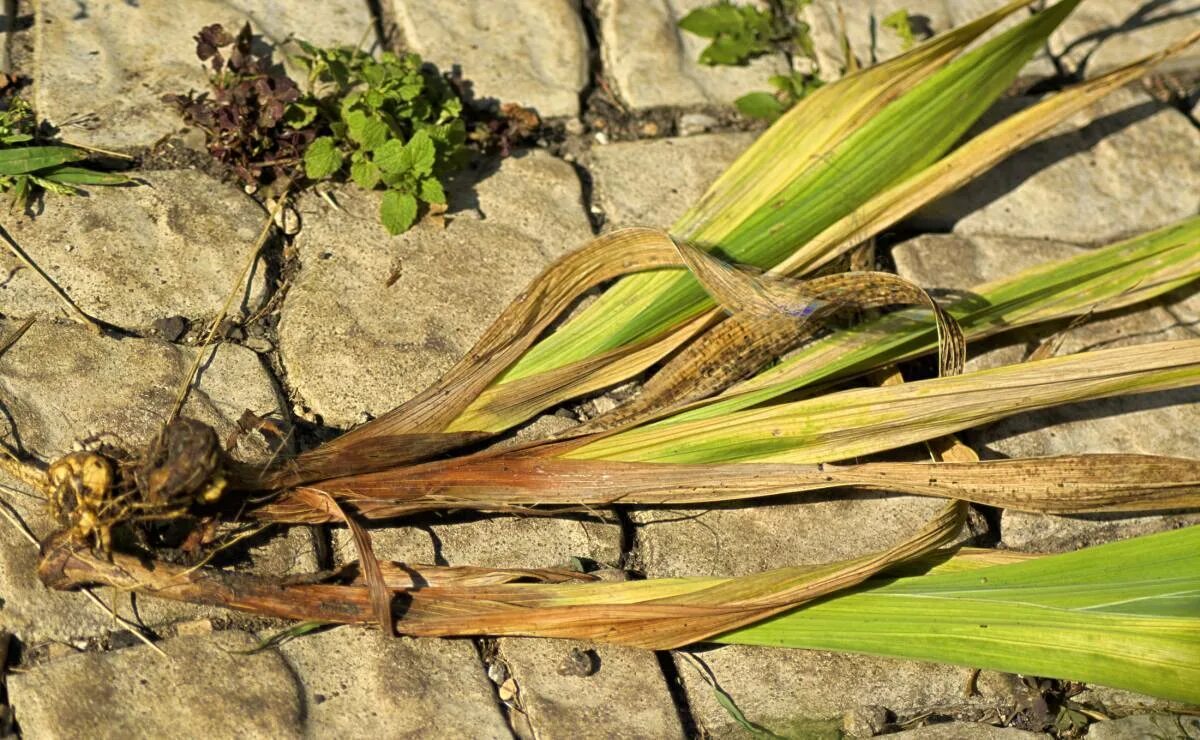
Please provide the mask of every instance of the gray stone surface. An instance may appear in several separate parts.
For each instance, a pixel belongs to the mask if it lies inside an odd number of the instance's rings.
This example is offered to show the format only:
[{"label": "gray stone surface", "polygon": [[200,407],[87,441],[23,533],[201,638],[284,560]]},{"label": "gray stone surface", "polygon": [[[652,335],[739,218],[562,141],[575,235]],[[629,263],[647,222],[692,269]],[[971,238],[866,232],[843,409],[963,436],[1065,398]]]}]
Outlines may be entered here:
[{"label": "gray stone surface", "polygon": [[1071,699],[1082,705],[1100,710],[1108,716],[1117,717],[1138,714],[1180,712],[1192,710],[1195,706],[1184,703],[1151,697],[1125,690],[1096,685],[1087,687]]},{"label": "gray stone surface", "polygon": [[651,577],[731,575],[747,574],[790,565],[817,564],[856,557],[888,547],[917,531],[945,504],[940,499],[876,494],[845,494],[836,492],[826,496],[797,497],[786,503],[764,503],[754,506],[716,506],[706,509],[636,509],[630,514],[636,526],[634,555],[638,566]]},{"label": "gray stone surface", "polygon": [[[1196,449],[1194,430],[1200,423],[1200,390],[1186,389],[1080,403],[1013,417],[966,435],[985,458],[1043,456],[1061,454],[1124,452],[1195,457]],[[893,251],[899,273],[927,287],[965,290],[982,281],[997,279],[1045,260],[1060,259],[1079,252],[1065,244],[979,235],[969,238],[945,235],[919,237],[897,246]],[[1001,534],[1005,546],[1030,551],[1064,551],[1200,522],[1200,514],[1186,513],[1137,516],[1098,515],[1059,517],[1005,510],[1002,515]],[[1110,315],[1104,314],[1062,334],[1058,355],[1196,336],[1200,298],[1183,290],[1145,307],[1132,307]],[[1027,355],[1026,342],[1046,336],[1044,331],[1020,331],[1011,340],[991,342],[989,351],[975,354],[967,365],[970,370],[1023,361]]]},{"label": "gray stone surface", "polygon": [[347,426],[359,420],[364,411],[379,416],[422,389],[458,360],[503,308],[554,258],[583,244],[592,234],[582,207],[579,181],[569,165],[540,151],[504,159],[497,172],[452,194],[451,222],[443,229],[427,220],[399,237],[390,237],[377,220],[378,194],[347,190],[337,194],[344,212],[313,196],[302,199],[299,207],[307,223],[295,242],[303,266],[284,303],[279,331],[280,353],[294,391],[330,426]]},{"label": "gray stone surface", "polygon": [[[1138,90],[1126,88],[1112,94],[1056,128],[1032,146],[1012,156],[974,182],[920,211],[913,220],[918,227],[970,235],[985,234],[1096,245],[1171,223],[1200,211],[1200,132],[1183,114]],[[1033,103],[1026,98],[1003,100],[987,118],[995,121],[999,115]]]},{"label": "gray stone surface", "polygon": [[654,653],[638,649],[559,640],[505,638],[498,641],[500,655],[517,684],[519,705],[524,710],[536,738],[683,738],[684,734],[677,711]]},{"label": "gray stone surface", "polygon": [[[886,61],[905,51],[902,39],[894,30],[880,25],[891,14],[902,9],[907,11],[917,44],[933,34],[941,34],[972,21],[1002,5],[1004,0],[849,0],[816,0],[802,11],[803,19],[809,24],[819,67],[824,79],[836,79],[845,67],[839,6],[845,19],[845,33],[860,64],[870,64]],[[1040,50],[1020,73],[1024,77],[1051,76],[1055,71],[1051,60]],[[988,38],[1019,23],[1029,16],[1019,10],[982,37]]]},{"label": "gray stone surface", "polygon": [[447,73],[457,66],[471,85],[472,98],[481,102],[515,102],[534,109],[543,117],[573,116],[579,113],[579,95],[588,81],[588,40],[575,0],[524,0],[519,7],[487,0],[392,0],[392,5],[406,46]]},{"label": "gray stone surface", "polygon": [[[136,450],[158,431],[195,352],[155,340],[101,338],[76,325],[38,322],[0,358],[0,406],[4,411],[4,441],[48,461],[66,452],[78,441],[107,432],[106,440]],[[47,591],[36,578],[36,550],[7,525],[0,527],[0,627],[31,643],[97,634],[117,628],[114,622],[79,595]],[[243,411],[281,416],[281,397],[255,353],[237,346],[223,346],[202,373],[198,390],[193,390],[183,413],[213,425],[223,439],[228,437]],[[303,532],[297,531],[256,551],[255,567],[278,573],[312,570],[315,566]],[[138,601],[140,618],[154,625],[218,611],[143,598]],[[40,537],[53,530],[40,499],[5,495]],[[271,452],[259,434],[243,435],[234,453],[248,461],[265,460]],[[128,595],[123,595],[115,602],[122,616],[132,617]],[[7,336],[16,323],[0,320],[0,334]]]},{"label": "gray stone surface", "polygon": [[1200,738],[1200,717],[1168,714],[1155,714],[1135,716],[1089,725],[1086,737],[1090,740],[1139,740],[1143,738],[1170,738],[1181,740]]},{"label": "gray stone surface", "polygon": [[693,9],[709,4],[706,0],[600,0],[596,6],[600,21],[601,50],[606,71],[622,100],[634,109],[668,106],[727,105],[750,91],[766,88],[766,80],[773,74],[785,74],[788,69],[783,55],[769,55],[756,59],[741,67],[701,65],[698,60],[701,50],[708,44],[708,40],[683,31],[676,24]]},{"label": "gray stone surface", "polygon": [[668,227],[702,196],[709,186],[756,139],[753,133],[721,133],[638,142],[618,143],[592,149],[587,164],[594,180],[594,200],[605,212],[605,229],[632,226]]},{"label": "gray stone surface", "polygon": [[1020,272],[1049,262],[1067,259],[1087,253],[1087,248],[1063,242],[1045,240],[982,236],[976,238],[951,234],[924,234],[895,245],[891,252],[898,273],[928,290],[954,292],[969,290],[988,282],[1013,276]]},{"label": "gray stone surface", "polygon": [[[139,171],[140,186],[90,188],[87,197],[45,196],[43,211],[33,218],[22,214],[6,218],[5,227],[31,258],[90,316],[126,329],[145,331],[157,320],[178,316],[197,319],[215,316],[243,270],[267,214],[234,185],[222,183],[199,171]],[[8,316],[63,316],[65,310],[50,287],[6,249],[0,256],[0,275],[11,276],[0,284],[0,305]],[[265,267],[260,259],[253,273],[250,289],[243,294],[240,307],[253,311],[264,301]]]},{"label": "gray stone surface", "polygon": [[306,711],[295,681],[285,662],[270,650],[251,655],[233,652],[253,648],[257,642],[249,633],[225,632],[205,637],[179,637],[160,643],[166,658],[141,645],[109,653],[88,653],[54,660],[8,678],[9,698],[25,737],[92,737],[103,738],[204,736],[209,737],[293,737],[299,732]]},{"label": "gray stone surface", "polygon": [[[936,706],[941,714],[986,714],[994,707],[1014,707],[1013,677],[989,672],[981,673],[977,682],[978,695],[968,699],[962,695],[970,670],[951,666],[820,651],[791,650],[746,646],[725,646],[699,654],[748,720],[787,737],[839,737],[844,715],[866,705],[884,706],[901,718],[911,718]],[[692,713],[699,726],[712,736],[744,736],[728,712],[717,702],[713,691],[694,667],[677,657],[678,670],[684,684]]]},{"label": "gray stone surface", "polygon": [[[620,558],[620,526],[610,517],[599,513],[588,518],[495,516],[455,516],[452,521],[440,523],[439,519],[407,521],[395,526],[374,528],[371,532],[375,554],[381,559],[423,564],[469,565],[483,567],[523,567],[532,568],[571,567],[577,557],[613,566]],[[339,528],[336,534],[337,551],[345,561],[357,560],[357,553],[347,532]]]},{"label": "gray stone surface", "polygon": [[1045,738],[1050,737],[1043,733],[1036,733],[1010,728],[1003,728],[979,723],[957,722],[945,722],[889,735],[889,737],[906,740],[1029,740],[1036,738]]},{"label": "gray stone surface", "polygon": [[[1128,2],[1124,0],[1100,0],[1082,3],[1051,37],[1051,50],[1066,63],[1067,67],[1091,77],[1163,48],[1181,39],[1200,25],[1200,7],[1192,0],[1159,0],[1155,2]],[[1167,72],[1174,71],[1189,72],[1200,69],[1200,49],[1194,46],[1163,64],[1159,69]]]},{"label": "gray stone surface", "polygon": [[387,638],[377,631],[354,627],[342,627],[288,641],[279,648],[304,692],[304,737],[456,737],[507,738],[511,736],[474,646],[467,640]]},{"label": "gray stone surface", "polygon": [[161,101],[163,95],[203,89],[207,79],[195,52],[194,35],[205,26],[220,22],[233,31],[249,20],[255,31],[278,43],[293,34],[322,45],[355,45],[369,34],[373,25],[366,4],[357,0],[337,0],[299,5],[270,0],[190,0],[184,4],[165,0],[140,0],[136,2],[100,2],[80,0],[36,0],[35,4],[35,105],[40,115],[62,129],[63,138],[87,145],[119,149],[151,145],[164,136],[177,132],[184,126],[173,107]]}]

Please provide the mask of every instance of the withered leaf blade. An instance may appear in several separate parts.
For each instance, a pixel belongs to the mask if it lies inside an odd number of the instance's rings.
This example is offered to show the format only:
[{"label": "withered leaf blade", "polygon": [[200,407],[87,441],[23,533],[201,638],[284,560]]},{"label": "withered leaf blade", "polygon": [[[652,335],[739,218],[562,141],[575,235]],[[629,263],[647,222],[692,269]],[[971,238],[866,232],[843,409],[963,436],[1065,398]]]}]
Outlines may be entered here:
[{"label": "withered leaf blade", "polygon": [[[1060,514],[1162,511],[1183,508],[1200,508],[1200,460],[1136,454],[1090,454],[975,462],[971,450],[945,437],[935,451],[945,462],[871,462],[852,465],[775,463],[696,464],[623,462],[567,459],[539,453],[562,448],[553,445],[347,477],[322,483],[322,488],[369,519],[385,519],[431,510],[460,509],[499,511],[563,507],[592,509],[616,505],[691,506],[846,488],[957,499],[1023,511]],[[330,513],[303,506],[293,507],[291,495],[254,512],[258,517],[279,522],[310,523],[337,521]]]},{"label": "withered leaf blade", "polygon": [[957,322],[917,285],[892,274],[872,271],[836,274],[805,281],[754,272],[727,263],[683,241],[674,240],[682,260],[708,292],[732,316],[706,332],[674,356],[647,382],[639,395],[605,415],[584,425],[576,434],[635,424],[659,417],[682,404],[699,400],[720,392],[758,370],[817,331],[821,320],[842,308],[851,307],[863,309],[895,305],[922,305],[932,309],[939,340],[939,372],[943,375],[960,374],[965,360],[965,337]]},{"label": "withered leaf blade", "polygon": [[[364,469],[364,459],[370,458],[382,466],[393,453],[392,464],[411,462],[411,448],[445,451],[481,437],[456,438],[438,436],[564,311],[588,291],[616,277],[634,272],[678,264],[678,256],[666,233],[653,229],[629,228],[601,236],[583,248],[563,257],[548,268],[495,320],[466,355],[433,385],[393,410],[295,458],[288,466],[299,473],[272,481],[274,485],[321,479]],[[481,434],[476,430],[462,430],[469,434]]]},{"label": "withered leaf blade", "polygon": [[[402,593],[408,605],[396,628],[400,633],[421,636],[514,635],[566,637],[661,649],[686,645],[785,611],[801,603],[857,584],[891,566],[928,553],[957,535],[964,521],[965,506],[952,501],[921,531],[890,548],[850,560],[826,565],[783,568],[737,579],[663,579],[621,583],[512,583],[488,586],[418,587]],[[185,568],[164,563],[149,563],[119,553],[110,561],[61,537],[45,543],[38,574],[49,587],[67,589],[88,585],[106,585],[193,603],[212,604],[290,619],[367,624],[376,618],[368,586],[321,583],[281,584],[277,581],[207,568]]]}]

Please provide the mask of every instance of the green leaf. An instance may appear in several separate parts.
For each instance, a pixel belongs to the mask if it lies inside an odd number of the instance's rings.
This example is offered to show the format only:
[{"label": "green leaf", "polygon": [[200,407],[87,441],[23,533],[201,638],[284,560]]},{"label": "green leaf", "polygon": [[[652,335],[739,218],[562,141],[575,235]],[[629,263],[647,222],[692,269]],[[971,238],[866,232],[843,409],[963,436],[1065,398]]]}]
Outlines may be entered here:
[{"label": "green leaf", "polygon": [[435,178],[431,177],[422,180],[420,186],[420,199],[427,203],[444,205],[446,202],[446,197],[441,183]]},{"label": "green leaf", "polygon": [[321,137],[312,142],[305,153],[304,159],[306,176],[314,181],[327,178],[338,172],[342,165],[342,155],[332,137]]},{"label": "green leaf", "polygon": [[407,172],[413,168],[410,152],[399,139],[389,139],[372,152],[373,161],[383,173],[396,174]]},{"label": "green leaf", "polygon": [[735,6],[728,2],[722,2],[715,5],[696,9],[689,13],[677,23],[680,28],[695,35],[707,38],[715,38],[718,34],[735,30],[743,24],[742,17]]},{"label": "green leaf", "polygon": [[392,134],[391,130],[385,121],[380,116],[371,116],[365,122],[361,131],[361,137],[360,142],[363,147],[370,150],[376,149],[382,145],[390,138]]},{"label": "green leaf", "polygon": [[380,217],[381,221],[390,234],[395,235],[405,232],[412,226],[416,219],[418,208],[417,200],[413,195],[394,190],[390,190],[383,195],[380,210]]},{"label": "green leaf", "polygon": [[436,156],[436,148],[430,136],[423,130],[418,130],[405,146],[413,171],[419,175],[429,175],[432,171]]},{"label": "green leaf", "polygon": [[[927,575],[873,579],[856,589],[716,638],[715,642],[843,651],[925,660],[1106,685],[1189,703],[1200,703],[1200,527],[1195,526],[1012,564],[937,569]],[[961,560],[957,555],[945,565]]]},{"label": "green leaf", "polygon": [[40,178],[67,185],[119,185],[133,182],[130,178],[120,173],[99,171],[82,167],[63,165],[39,173]]},{"label": "green leaf", "polygon": [[[730,260],[768,269],[879,192],[941,158],[1006,88],[1078,1],[1064,0],[966,53],[928,76],[882,109],[858,123],[852,132],[801,158],[792,155],[805,132],[791,128],[797,120],[816,126],[799,106],[780,119],[713,187],[736,181],[741,174],[753,179],[753,203],[739,203],[736,198],[704,198],[672,231],[687,238],[719,247]],[[521,378],[655,336],[712,306],[695,280],[682,270],[658,270],[620,279],[601,298],[543,339],[507,370],[500,382]],[[807,96],[806,103],[827,105],[847,90],[861,96],[852,85],[880,70],[894,74],[894,68],[881,64],[821,89],[823,96]],[[917,55],[941,42],[936,37],[909,54]],[[986,24],[972,29],[971,37],[1001,18],[989,15]],[[912,61],[898,56],[899,69]]]},{"label": "green leaf", "polygon": [[738,98],[735,102],[735,106],[739,112],[748,117],[773,121],[785,112],[786,108],[774,95],[766,92],[753,92]]},{"label": "green leaf", "polygon": [[62,164],[86,159],[88,155],[86,151],[72,147],[62,146],[37,146],[0,150],[0,176],[9,176],[26,174]]},{"label": "green leaf", "polygon": [[315,120],[319,112],[319,108],[316,104],[303,101],[299,101],[289,105],[284,114],[283,121],[289,126],[295,129],[299,129],[304,128],[312,124]]},{"label": "green leaf", "polygon": [[360,109],[355,108],[344,111],[343,119],[346,124],[346,133],[350,139],[361,144],[361,137],[362,131],[367,119],[367,114]]},{"label": "green leaf", "polygon": [[379,168],[369,160],[363,159],[352,164],[350,168],[350,175],[353,181],[360,187],[366,190],[374,189],[380,182],[381,178],[381,174]]},{"label": "green leaf", "polygon": [[881,26],[893,30],[899,37],[901,41],[901,47],[904,51],[910,49],[916,42],[911,26],[907,10],[902,7],[886,17],[881,22]]}]

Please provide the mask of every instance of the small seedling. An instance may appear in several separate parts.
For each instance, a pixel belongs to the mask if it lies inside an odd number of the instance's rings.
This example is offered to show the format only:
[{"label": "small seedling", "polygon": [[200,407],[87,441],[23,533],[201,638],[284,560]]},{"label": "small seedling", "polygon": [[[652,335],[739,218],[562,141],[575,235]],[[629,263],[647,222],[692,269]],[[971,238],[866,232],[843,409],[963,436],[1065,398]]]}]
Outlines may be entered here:
[{"label": "small seedling", "polygon": [[467,112],[459,88],[416,55],[385,52],[376,57],[351,47],[322,47],[296,40],[300,52],[291,60],[308,72],[304,89],[268,53],[258,54],[252,48],[249,24],[233,37],[219,25],[211,25],[196,35],[198,57],[210,67],[210,92],[166,97],[178,106],[186,121],[206,132],[208,151],[249,186],[272,185],[276,191],[328,181],[351,181],[365,190],[384,190],[379,219],[392,235],[407,231],[416,220],[422,203],[432,211],[446,209],[445,178],[467,165],[472,149],[507,156],[512,146],[532,136],[540,123],[535,113],[511,104],[501,106],[499,115]]},{"label": "small seedling", "polygon": [[[824,84],[814,49],[810,26],[799,18],[800,11],[812,0],[784,0],[770,5],[768,11],[747,5],[735,5],[728,0],[721,0],[716,4],[696,9],[679,21],[679,28],[713,41],[700,53],[699,62],[710,65],[743,65],[755,57],[774,52],[809,60],[812,72],[797,71],[787,75],[773,75],[768,81],[774,91],[755,91],[736,99],[735,106],[743,115],[752,118],[774,121],[809,93]],[[912,20],[907,11],[902,8],[885,17],[880,24],[898,34],[904,51],[916,44]],[[843,38],[846,54],[850,54],[848,42]]]},{"label": "small seedling", "polygon": [[810,60],[815,71],[811,73],[795,72],[788,75],[774,75],[769,80],[774,92],[758,91],[747,94],[735,101],[735,106],[744,116],[772,121],[822,83],[816,64],[816,58],[809,25],[799,18],[800,12],[812,0],[785,0],[771,4],[766,11],[750,5],[735,5],[727,0],[722,0],[716,4],[696,9],[679,21],[679,28],[713,41],[700,53],[699,61],[709,65],[743,65],[755,57],[774,52]]},{"label": "small seedling", "polygon": [[329,133],[316,139],[304,154],[305,174],[314,182],[347,175],[362,189],[385,189],[379,218],[392,235],[407,231],[416,220],[419,203],[445,207],[446,199],[442,179],[465,166],[469,156],[462,102],[448,83],[414,54],[383,53],[378,60],[357,49],[344,48],[323,49],[301,42],[304,54],[296,59],[308,69],[310,87],[326,91],[321,97],[314,96],[296,106],[305,119],[325,121]]},{"label": "small seedling", "polygon": [[302,95],[299,87],[273,59],[270,53],[258,54],[251,48],[252,34],[248,23],[233,37],[219,23],[205,27],[196,37],[196,54],[209,68],[210,92],[169,95],[163,99],[178,106],[185,121],[205,132],[208,150],[214,158],[229,168],[247,185],[253,187],[275,184],[282,190],[302,175],[302,155],[318,134],[312,121],[304,122],[296,112]]},{"label": "small seedling", "polygon": [[736,5],[728,0],[721,0],[716,4],[695,9],[678,22],[679,28],[712,41],[701,53],[698,60],[707,65],[743,65],[755,57],[778,51],[812,57],[813,51],[808,25],[798,18],[799,11],[811,0],[788,0],[772,5],[766,11],[751,5]]},{"label": "small seedling", "polygon": [[824,83],[817,75],[800,72],[794,72],[788,75],[774,75],[767,81],[774,88],[774,92],[756,91],[738,98],[735,102],[735,106],[744,116],[771,121],[775,120],[808,94]]},{"label": "small seedling", "polygon": [[914,46],[917,42],[907,9],[901,8],[887,16],[880,22],[881,26],[892,30],[899,38],[901,42],[901,48],[906,51]]},{"label": "small seedling", "polygon": [[129,182],[128,178],[117,173],[99,171],[80,164],[91,156],[86,149],[60,144],[39,144],[35,114],[28,102],[16,95],[8,100],[8,107],[0,112],[0,192],[10,192],[12,196],[11,204],[14,209],[26,207],[39,189],[63,195],[79,194],[83,185],[115,185]]}]

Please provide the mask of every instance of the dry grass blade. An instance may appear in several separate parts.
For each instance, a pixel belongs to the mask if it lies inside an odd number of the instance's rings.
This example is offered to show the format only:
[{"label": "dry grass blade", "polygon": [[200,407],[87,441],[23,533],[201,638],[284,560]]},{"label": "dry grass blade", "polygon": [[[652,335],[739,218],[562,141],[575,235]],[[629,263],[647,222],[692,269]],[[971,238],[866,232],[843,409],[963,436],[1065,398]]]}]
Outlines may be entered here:
[{"label": "dry grass blade", "polygon": [[[917,534],[890,548],[852,560],[821,566],[784,568],[736,579],[705,578],[619,583],[512,583],[488,586],[419,587],[402,593],[406,603],[405,616],[396,623],[397,632],[417,636],[512,635],[568,637],[659,649],[682,646],[786,611],[799,604],[860,583],[889,567],[930,552],[956,536],[964,520],[965,506],[953,501]],[[51,587],[65,589],[100,583],[167,598],[223,606],[291,619],[368,624],[374,617],[367,586],[324,583],[285,585],[247,575],[202,569],[187,570],[164,564],[151,567],[133,557],[116,554],[111,562],[60,537],[46,546],[38,575]]]},{"label": "dry grass blade", "polygon": [[[953,447],[937,454],[947,462],[871,462],[852,465],[776,463],[680,464],[561,459],[535,449],[438,462],[327,481],[321,487],[368,519],[387,519],[432,510],[466,509],[504,511],[544,508],[592,509],[614,505],[695,506],[700,504],[755,499],[772,496],[849,488],[957,499],[1018,510],[1059,514],[1102,512],[1137,512],[1200,507],[1200,460],[1128,454],[1066,456],[975,462],[968,448]],[[252,513],[267,520],[292,523],[338,522],[341,518],[321,508],[305,504],[302,493],[288,494]]]},{"label": "dry grass blade", "polygon": [[4,241],[10,252],[29,269],[33,271],[51,290],[70,315],[94,334],[103,335],[103,330],[99,324],[80,309],[70,297],[57,283],[32,260],[4,228],[0,226],[0,238]]}]

